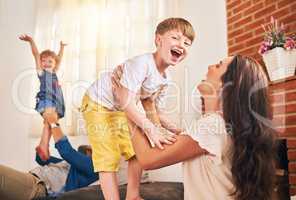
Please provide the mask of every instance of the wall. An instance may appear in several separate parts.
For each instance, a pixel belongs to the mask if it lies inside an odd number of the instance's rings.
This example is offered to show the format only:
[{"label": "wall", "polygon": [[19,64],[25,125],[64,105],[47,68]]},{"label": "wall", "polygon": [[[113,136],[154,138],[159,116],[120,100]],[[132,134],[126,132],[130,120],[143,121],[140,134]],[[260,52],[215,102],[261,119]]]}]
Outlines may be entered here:
[{"label": "wall", "polygon": [[270,89],[271,95],[271,99],[273,103],[273,122],[276,129],[278,133],[279,137],[287,139],[287,145],[288,151],[287,153],[289,162],[288,169],[289,175],[288,173],[289,178],[290,190],[290,195],[296,195],[296,94],[295,90],[296,84],[296,75],[287,80],[278,82],[271,85]]},{"label": "wall", "polygon": [[[28,168],[29,145],[28,136],[28,128],[30,115],[26,114],[18,109],[13,101],[12,94],[12,89],[16,79],[22,72],[34,66],[33,59],[29,49],[28,45],[18,40],[17,36],[22,33],[32,34],[35,22],[35,0],[0,0],[0,25],[1,29],[0,34],[1,41],[0,54],[0,78],[1,82],[0,86],[1,96],[1,100],[0,107],[1,111],[0,122],[1,129],[0,134],[0,164],[3,164],[15,167],[15,168],[24,170]],[[17,94],[22,104],[27,105],[29,104],[28,93],[30,91],[31,79],[29,78],[24,78],[20,83]]]},{"label": "wall", "polygon": [[[190,126],[192,121],[197,118],[197,114],[193,107],[194,101],[191,99],[192,93],[195,89],[197,84],[204,78],[209,64],[214,63],[227,56],[226,25],[226,19],[225,0],[213,0],[209,1],[197,0],[182,0],[180,8],[180,16],[183,17],[191,22],[196,32],[196,40],[195,40],[187,58],[182,63],[171,69],[172,76],[177,86],[173,92],[177,92],[177,98],[172,96],[172,99],[176,99],[168,105],[172,110],[171,117],[185,128]],[[160,170],[151,171],[150,176],[153,180],[168,181],[182,181],[182,170],[181,163],[173,166],[167,167]]]},{"label": "wall", "polygon": [[[286,26],[286,33],[289,35],[296,34],[296,0],[226,0],[227,16],[228,47],[229,54],[233,54],[238,53],[251,56],[258,60],[263,64],[261,55],[258,52],[260,44],[263,41],[264,31],[261,25],[269,23],[272,15],[280,23],[284,23]],[[280,129],[279,136],[282,137],[289,138],[288,145],[291,150],[288,151],[289,160],[293,160],[289,165],[289,171],[295,172],[296,168],[295,161],[295,140],[293,134],[295,130],[295,125],[293,121],[295,117],[293,111],[293,106],[291,102],[288,102],[290,97],[295,95],[295,90],[290,91],[282,84],[280,84],[271,88],[275,88],[281,92],[284,98],[280,99],[277,99],[275,103],[274,118],[275,125]],[[294,185],[296,182],[295,174],[291,174],[289,177],[291,186],[290,191],[290,195],[296,195],[296,186]],[[280,121],[281,126],[277,125]],[[283,115],[285,112],[287,116]],[[281,103],[280,100],[284,100]]]},{"label": "wall", "polygon": [[[29,140],[28,134],[31,115],[25,113],[19,110],[12,100],[12,89],[14,81],[24,70],[34,67],[32,56],[27,45],[18,40],[17,36],[21,33],[33,34],[35,23],[35,0],[0,0],[0,22],[1,28],[0,37],[4,38],[1,42],[0,56],[1,100],[1,111],[5,114],[0,116],[0,123],[1,127],[0,138],[0,164],[12,166],[18,169],[26,170],[31,166],[32,156],[32,146],[34,139]],[[225,0],[213,0],[210,2],[199,0],[185,0],[181,1],[180,16],[184,17],[192,23],[197,33],[197,37],[192,47],[190,54],[182,64],[171,70],[175,81],[178,87],[178,102],[172,106],[177,108],[173,113],[175,120],[180,123],[184,120],[189,121],[196,117],[191,104],[190,96],[196,85],[204,76],[210,63],[215,62],[227,55],[226,30],[226,23]],[[160,170],[151,171],[151,178],[154,180],[181,181],[182,177],[181,164],[180,164]],[[22,104],[29,105],[30,101],[27,94],[30,92],[31,79],[25,79],[21,84],[19,92],[19,98]]]},{"label": "wall", "polygon": [[227,18],[228,40],[228,50],[229,54],[241,53],[242,54],[251,56],[261,61],[261,57],[258,53],[259,46],[263,39],[264,31],[260,24],[267,24],[270,20],[271,16],[279,20],[280,24],[282,22],[286,25],[286,30],[289,35],[296,32],[296,1],[292,0],[227,0]]}]

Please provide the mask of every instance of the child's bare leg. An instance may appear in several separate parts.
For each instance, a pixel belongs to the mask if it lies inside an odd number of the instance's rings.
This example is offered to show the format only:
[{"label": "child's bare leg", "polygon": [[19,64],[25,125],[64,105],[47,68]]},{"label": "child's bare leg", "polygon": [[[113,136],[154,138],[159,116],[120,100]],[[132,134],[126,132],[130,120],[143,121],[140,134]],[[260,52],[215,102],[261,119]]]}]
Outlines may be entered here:
[{"label": "child's bare leg", "polygon": [[139,200],[143,199],[140,197],[140,181],[142,173],[142,169],[135,156],[128,161],[128,180],[127,191],[126,200]]},{"label": "child's bare leg", "polygon": [[37,153],[38,153],[42,160],[46,160],[48,159],[50,155],[49,150],[49,144],[51,136],[51,133],[49,129],[49,125],[47,121],[47,116],[51,115],[55,115],[57,118],[57,115],[54,108],[46,108],[43,114],[44,122],[43,133],[42,131],[41,139],[39,144],[36,148]]},{"label": "child's bare leg", "polygon": [[102,191],[103,191],[104,197],[107,200],[120,200],[119,192],[118,187],[118,183],[117,179],[116,172],[99,172],[100,183]]}]

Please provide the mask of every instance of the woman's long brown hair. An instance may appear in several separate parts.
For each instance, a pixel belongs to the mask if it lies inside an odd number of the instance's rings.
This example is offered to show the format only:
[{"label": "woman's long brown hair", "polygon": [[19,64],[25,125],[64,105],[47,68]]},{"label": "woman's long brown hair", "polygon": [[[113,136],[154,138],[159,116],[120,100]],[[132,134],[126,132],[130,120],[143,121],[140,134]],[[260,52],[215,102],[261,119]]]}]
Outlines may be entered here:
[{"label": "woman's long brown hair", "polygon": [[250,58],[237,55],[233,59],[222,78],[224,88],[222,92],[223,112],[225,122],[230,129],[228,130],[232,137],[233,144],[232,153],[232,168],[231,168],[235,190],[232,195],[238,200],[270,200],[272,193],[275,174],[275,167],[274,163],[276,144],[276,137],[270,126],[271,112],[268,95],[268,80],[264,71],[260,65],[254,60]]}]

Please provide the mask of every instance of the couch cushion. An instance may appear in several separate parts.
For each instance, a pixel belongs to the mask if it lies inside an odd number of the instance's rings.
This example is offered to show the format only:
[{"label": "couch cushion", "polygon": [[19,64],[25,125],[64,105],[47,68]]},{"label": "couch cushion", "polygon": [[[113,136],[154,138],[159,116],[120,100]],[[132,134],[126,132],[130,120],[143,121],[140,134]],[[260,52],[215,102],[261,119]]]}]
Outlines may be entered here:
[{"label": "couch cushion", "polygon": [[[183,184],[181,183],[163,182],[155,182],[153,183],[145,183],[141,184],[140,192],[142,197],[146,200],[179,200],[183,199]],[[59,197],[55,200],[94,200],[103,199],[103,195],[101,189],[100,191],[99,186],[91,186],[87,187],[72,191],[64,193]],[[119,187],[120,192],[120,196],[122,200],[125,200],[126,190],[126,185],[123,185]]]}]

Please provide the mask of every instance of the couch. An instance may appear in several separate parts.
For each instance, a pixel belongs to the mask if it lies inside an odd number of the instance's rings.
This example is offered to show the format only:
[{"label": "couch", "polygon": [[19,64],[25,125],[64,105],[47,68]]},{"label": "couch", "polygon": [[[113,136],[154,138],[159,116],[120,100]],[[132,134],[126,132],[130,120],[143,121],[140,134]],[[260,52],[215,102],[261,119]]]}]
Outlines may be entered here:
[{"label": "couch", "polygon": [[[151,182],[149,183],[142,183],[141,185],[140,192],[142,197],[146,200],[182,200],[184,192],[183,185],[182,183],[164,182]],[[37,199],[40,200],[95,200],[104,200],[102,192],[99,187],[100,186],[89,186],[87,187],[67,192],[56,198],[52,198],[46,197],[48,198]],[[120,198],[121,200],[125,200],[126,189],[126,185],[123,185],[119,187],[120,194]]]}]

